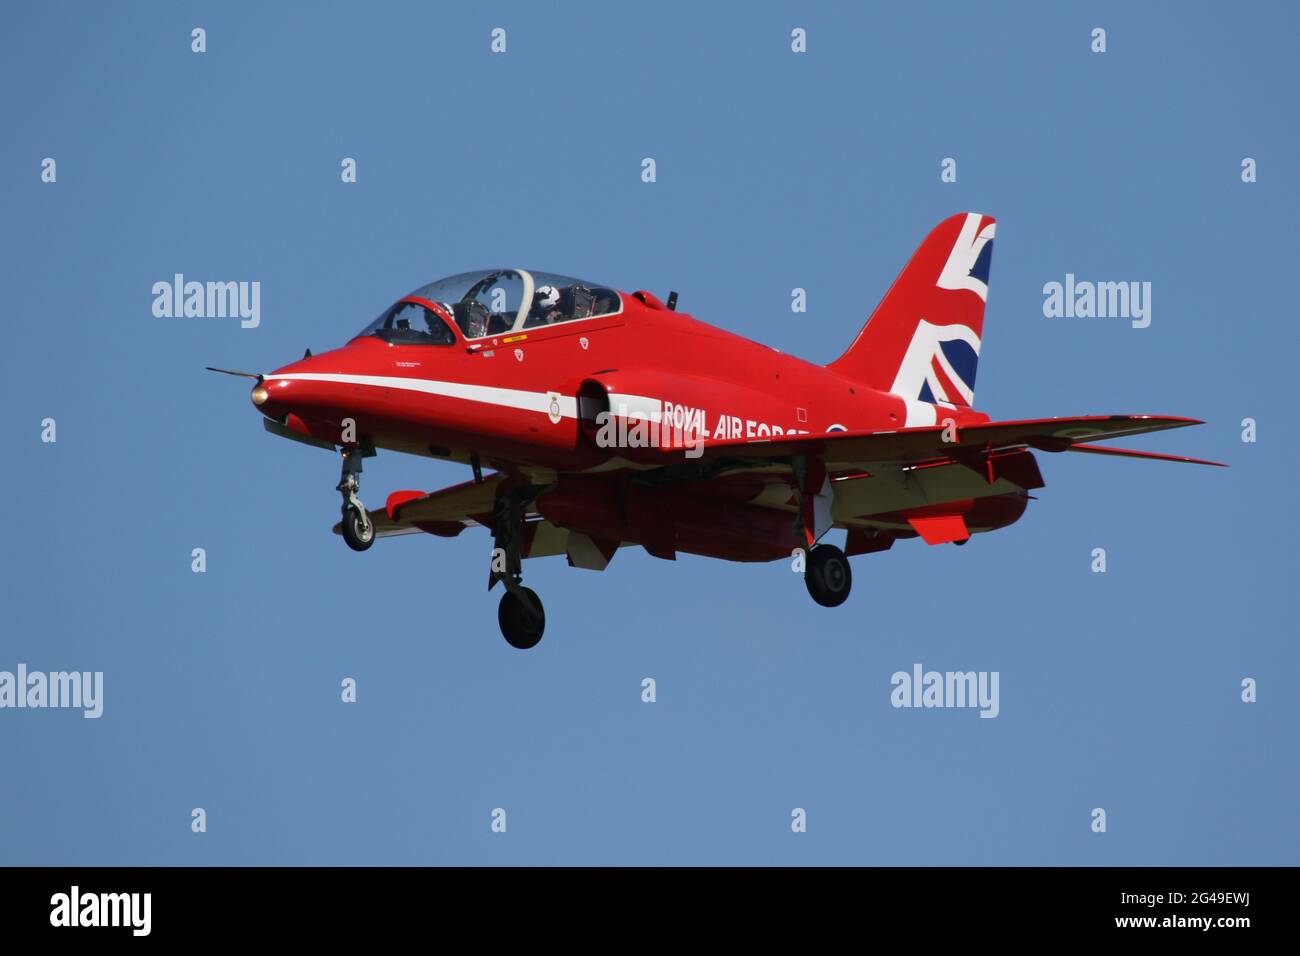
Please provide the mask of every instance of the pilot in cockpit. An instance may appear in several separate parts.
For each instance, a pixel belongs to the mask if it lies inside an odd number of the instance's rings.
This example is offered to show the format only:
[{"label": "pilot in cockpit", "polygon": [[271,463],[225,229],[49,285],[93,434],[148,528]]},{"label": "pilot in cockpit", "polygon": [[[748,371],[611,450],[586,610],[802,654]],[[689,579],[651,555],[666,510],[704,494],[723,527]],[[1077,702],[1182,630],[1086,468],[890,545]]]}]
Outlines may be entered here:
[{"label": "pilot in cockpit", "polygon": [[551,285],[542,285],[534,292],[533,301],[525,326],[530,327],[553,323],[562,319],[560,304],[560,294],[558,289]]}]

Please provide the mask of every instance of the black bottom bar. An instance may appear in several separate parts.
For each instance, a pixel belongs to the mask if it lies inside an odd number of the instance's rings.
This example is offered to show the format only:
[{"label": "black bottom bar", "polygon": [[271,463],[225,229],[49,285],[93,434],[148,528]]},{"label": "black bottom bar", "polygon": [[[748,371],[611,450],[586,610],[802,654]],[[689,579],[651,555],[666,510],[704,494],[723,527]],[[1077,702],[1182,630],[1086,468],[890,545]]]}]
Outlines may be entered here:
[{"label": "black bottom bar", "polygon": [[880,939],[879,932],[916,932],[918,940],[964,939],[972,945],[1048,935],[1231,940],[1260,929],[1278,931],[1290,921],[1286,901],[1297,874],[1292,869],[1084,869],[982,868],[960,869],[676,869],[168,868],[0,869],[0,921],[8,940],[36,935],[52,940],[74,934],[82,944],[141,936],[173,942],[239,941],[281,937],[327,942],[398,938],[449,938],[464,931],[485,942],[515,933],[585,935],[599,933],[611,943],[621,938],[685,939],[678,934],[709,927],[737,938],[847,930],[857,939]]}]

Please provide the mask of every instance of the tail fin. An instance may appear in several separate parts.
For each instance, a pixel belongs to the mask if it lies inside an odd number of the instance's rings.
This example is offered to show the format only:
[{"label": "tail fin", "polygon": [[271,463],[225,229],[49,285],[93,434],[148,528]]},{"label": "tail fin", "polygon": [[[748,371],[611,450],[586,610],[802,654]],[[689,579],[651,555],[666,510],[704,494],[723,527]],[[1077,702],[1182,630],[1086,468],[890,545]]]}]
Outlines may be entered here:
[{"label": "tail fin", "polygon": [[996,220],[972,212],[952,216],[935,227],[921,244],[847,351],[828,367],[835,372],[877,389],[893,392],[909,402],[939,402],[968,407],[973,404],[976,370],[980,346]]}]

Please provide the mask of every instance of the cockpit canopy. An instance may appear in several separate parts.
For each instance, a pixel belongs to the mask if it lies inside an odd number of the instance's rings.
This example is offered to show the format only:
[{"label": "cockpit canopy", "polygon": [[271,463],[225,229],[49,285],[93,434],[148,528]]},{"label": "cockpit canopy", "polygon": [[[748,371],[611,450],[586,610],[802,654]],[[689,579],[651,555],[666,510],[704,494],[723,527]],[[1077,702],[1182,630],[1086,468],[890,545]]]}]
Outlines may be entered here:
[{"label": "cockpit canopy", "polygon": [[570,277],[518,269],[501,269],[460,274],[432,282],[405,296],[366,327],[359,336],[373,335],[391,343],[449,345],[456,341],[450,327],[453,322],[466,339],[476,339],[555,324],[616,314],[622,311],[621,295],[614,289]]}]

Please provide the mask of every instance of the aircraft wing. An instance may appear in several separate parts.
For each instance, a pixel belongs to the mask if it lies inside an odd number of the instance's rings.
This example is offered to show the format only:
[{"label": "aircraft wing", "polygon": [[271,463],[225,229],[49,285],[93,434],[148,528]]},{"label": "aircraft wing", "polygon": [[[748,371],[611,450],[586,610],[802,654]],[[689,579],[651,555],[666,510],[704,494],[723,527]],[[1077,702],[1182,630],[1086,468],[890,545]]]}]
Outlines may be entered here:
[{"label": "aircraft wing", "polygon": [[[705,444],[702,457],[722,464],[724,474],[681,480],[675,493],[738,501],[794,512],[798,508],[788,477],[788,459],[799,455],[822,462],[826,472],[900,473],[915,466],[950,463],[968,464],[980,476],[988,466],[988,480],[965,474],[966,468],[921,468],[909,485],[895,482],[844,482],[834,493],[809,495],[825,499],[826,515],[807,517],[807,526],[817,528],[833,523],[850,528],[882,525],[881,514],[902,513],[933,500],[944,501],[1042,486],[1036,467],[1022,474],[993,467],[990,460],[1028,449],[1056,452],[1067,451],[1214,465],[1221,463],[1186,457],[1098,446],[1091,442],[1198,424],[1196,419],[1154,416],[1118,415],[981,423],[951,432],[939,426],[884,432],[840,432],[786,436],[771,440],[724,440]],[[499,473],[429,493],[418,491],[394,491],[384,507],[369,511],[378,537],[424,532],[452,538],[469,526],[492,526],[498,492],[505,476]],[[572,565],[602,570],[620,544],[566,531],[530,510],[524,520],[524,557],[567,554]],[[681,449],[662,455],[677,460]]]},{"label": "aircraft wing", "polygon": [[489,524],[495,509],[495,500],[498,488],[505,476],[498,473],[486,476],[482,482],[469,481],[430,493],[414,492],[396,492],[390,495],[383,513],[394,522],[406,525],[459,523],[463,528],[466,522]]},{"label": "aircraft wing", "polygon": [[[418,491],[400,491],[390,494],[384,507],[367,511],[376,529],[376,537],[386,537],[423,532],[453,538],[466,528],[478,525],[491,529],[498,489],[505,476],[498,473],[486,476],[482,482],[469,481],[430,493]],[[524,558],[565,554],[569,544],[569,533],[541,519],[530,510],[525,522]],[[336,523],[332,529],[335,534],[341,534],[341,524]]]},{"label": "aircraft wing", "polygon": [[[481,483],[470,481],[430,493],[419,491],[399,491],[389,495],[385,507],[367,510],[379,538],[423,531],[449,537],[457,535],[467,526],[489,522],[494,512],[496,491],[504,476],[500,474],[488,475]],[[341,524],[336,523],[332,529],[335,534],[341,534]]]},{"label": "aircraft wing", "polygon": [[885,464],[906,465],[959,457],[961,452],[1004,451],[1021,447],[1053,452],[1069,450],[1157,458],[1215,465],[1221,463],[1117,449],[1099,449],[1084,443],[1204,423],[1190,418],[1137,415],[1115,415],[1039,419],[987,423],[956,429],[956,441],[944,441],[946,428],[937,426],[882,432],[836,432],[782,437],[770,440],[739,439],[705,443],[703,450],[704,459],[777,459],[800,455],[819,457],[830,470]]}]

